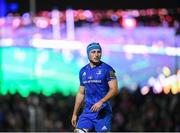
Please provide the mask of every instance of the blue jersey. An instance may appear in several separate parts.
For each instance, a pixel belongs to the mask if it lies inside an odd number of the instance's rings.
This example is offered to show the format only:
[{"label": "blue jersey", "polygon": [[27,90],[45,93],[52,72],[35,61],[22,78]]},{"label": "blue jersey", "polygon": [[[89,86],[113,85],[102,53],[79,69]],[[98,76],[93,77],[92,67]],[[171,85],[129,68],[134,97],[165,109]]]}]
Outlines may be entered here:
[{"label": "blue jersey", "polygon": [[[103,62],[101,62],[98,66],[91,68],[90,64],[88,64],[81,69],[79,75],[80,81],[80,85],[85,87],[85,104],[83,113],[87,114],[88,115],[96,117],[98,113],[99,112],[93,112],[89,109],[93,106],[92,105],[96,103],[100,100],[108,93],[109,89],[108,82],[113,79],[116,79],[115,74],[115,70],[109,65]],[[101,108],[105,108],[111,111],[111,107],[109,104],[109,102],[104,102]]]}]

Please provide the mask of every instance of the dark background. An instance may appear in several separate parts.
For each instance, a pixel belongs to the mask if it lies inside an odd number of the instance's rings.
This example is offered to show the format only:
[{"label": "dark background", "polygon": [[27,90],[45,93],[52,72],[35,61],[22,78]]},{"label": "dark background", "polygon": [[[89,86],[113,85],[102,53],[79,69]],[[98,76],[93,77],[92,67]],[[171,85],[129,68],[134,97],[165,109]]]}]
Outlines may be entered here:
[{"label": "dark background", "polygon": [[[63,10],[68,8],[79,9],[136,9],[155,8],[173,8],[180,7],[180,3],[179,0],[35,0],[36,7],[36,11],[48,10],[52,10],[54,8],[58,8],[56,9]],[[19,4],[18,12],[20,13],[29,11],[30,4],[30,0],[6,0],[7,3],[11,3],[15,2]]]}]

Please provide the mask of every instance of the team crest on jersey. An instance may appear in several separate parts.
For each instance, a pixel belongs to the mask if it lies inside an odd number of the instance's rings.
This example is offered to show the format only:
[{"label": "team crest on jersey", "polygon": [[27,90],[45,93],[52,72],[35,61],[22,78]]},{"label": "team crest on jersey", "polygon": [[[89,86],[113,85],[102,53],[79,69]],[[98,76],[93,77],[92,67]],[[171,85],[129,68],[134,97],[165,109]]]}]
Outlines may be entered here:
[{"label": "team crest on jersey", "polygon": [[84,72],[82,76],[86,76],[86,72]]},{"label": "team crest on jersey", "polygon": [[101,70],[98,70],[98,72],[96,74],[100,75],[102,73]]},{"label": "team crest on jersey", "polygon": [[115,78],[116,76],[115,77],[115,72],[114,71],[110,71],[110,73],[109,73],[111,78]]}]

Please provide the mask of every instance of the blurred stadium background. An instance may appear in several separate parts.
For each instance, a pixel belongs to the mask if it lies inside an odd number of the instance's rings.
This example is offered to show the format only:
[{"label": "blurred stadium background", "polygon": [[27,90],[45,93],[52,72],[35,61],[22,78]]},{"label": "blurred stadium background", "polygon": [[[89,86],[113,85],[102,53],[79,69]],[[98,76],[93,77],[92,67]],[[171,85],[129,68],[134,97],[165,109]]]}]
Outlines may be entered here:
[{"label": "blurred stadium background", "polygon": [[88,43],[96,41],[102,45],[103,49],[103,55],[102,60],[109,63],[115,68],[120,92],[118,96],[111,101],[114,113],[113,124],[113,131],[180,131],[180,102],[180,35],[180,2],[177,0],[159,0],[155,1],[147,0],[106,0],[108,1],[99,0],[0,0],[0,131],[39,131],[68,132],[73,131],[70,121],[75,99],[79,84],[78,75],[80,68],[88,62],[86,54],[86,47]]}]

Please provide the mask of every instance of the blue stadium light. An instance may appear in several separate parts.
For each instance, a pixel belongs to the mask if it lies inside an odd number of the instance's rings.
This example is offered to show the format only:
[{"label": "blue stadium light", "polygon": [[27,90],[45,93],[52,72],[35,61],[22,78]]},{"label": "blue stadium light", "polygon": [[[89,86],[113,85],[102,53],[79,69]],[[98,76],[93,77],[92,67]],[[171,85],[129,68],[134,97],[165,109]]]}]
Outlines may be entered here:
[{"label": "blue stadium light", "polygon": [[8,5],[10,13],[11,12],[16,12],[18,10],[19,6],[19,4],[15,2],[11,3]]},{"label": "blue stadium light", "polygon": [[0,17],[2,17],[6,15],[7,11],[7,5],[5,1],[6,0],[0,0]]}]

